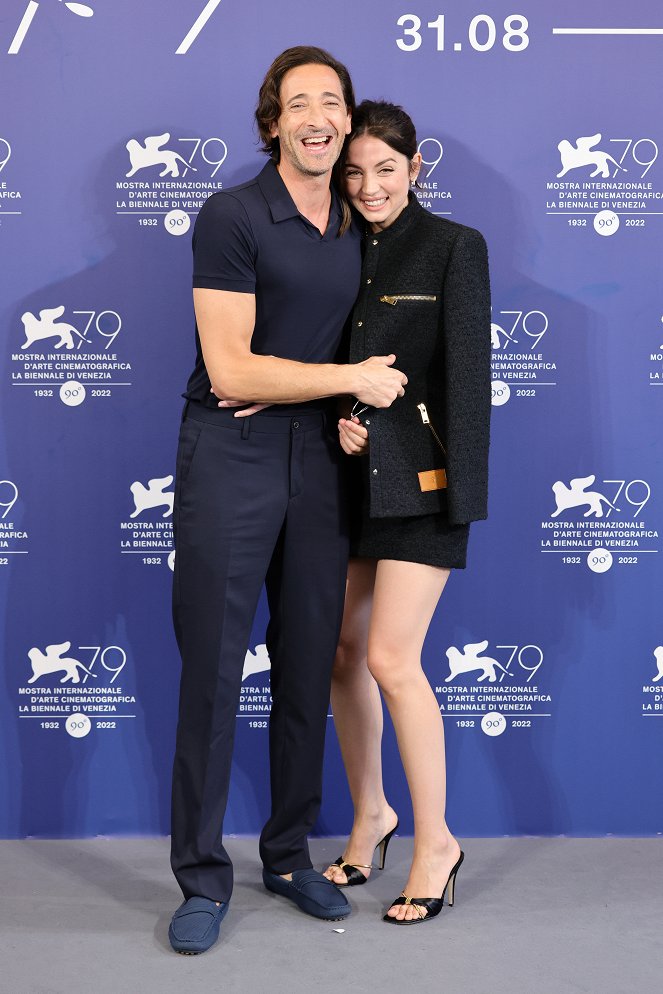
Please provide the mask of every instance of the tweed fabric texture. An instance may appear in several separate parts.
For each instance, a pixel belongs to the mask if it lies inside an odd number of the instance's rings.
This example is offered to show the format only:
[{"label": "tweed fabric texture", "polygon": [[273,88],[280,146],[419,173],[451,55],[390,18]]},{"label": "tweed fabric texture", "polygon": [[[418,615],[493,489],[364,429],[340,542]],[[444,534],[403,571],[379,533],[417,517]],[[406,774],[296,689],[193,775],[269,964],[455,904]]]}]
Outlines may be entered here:
[{"label": "tweed fabric texture", "polygon": [[[396,354],[395,366],[409,376],[404,396],[387,409],[370,409],[361,419],[369,430],[368,478],[369,517],[382,518],[444,513],[452,526],[486,518],[490,408],[490,294],[487,251],[483,236],[476,230],[430,214],[411,193],[407,206],[390,227],[376,234],[368,233],[365,243],[360,292],[352,315],[349,348],[349,362],[359,362],[372,355]],[[421,493],[418,472],[446,468],[448,488]],[[442,452],[429,427],[424,424],[417,406],[423,402],[447,454]]]},{"label": "tweed fabric texture", "polygon": [[453,525],[448,522],[446,514],[440,513],[398,517],[370,518],[367,500],[350,517],[350,557],[382,559],[419,563],[451,569],[462,569],[466,567],[467,548],[470,529],[470,524]]}]

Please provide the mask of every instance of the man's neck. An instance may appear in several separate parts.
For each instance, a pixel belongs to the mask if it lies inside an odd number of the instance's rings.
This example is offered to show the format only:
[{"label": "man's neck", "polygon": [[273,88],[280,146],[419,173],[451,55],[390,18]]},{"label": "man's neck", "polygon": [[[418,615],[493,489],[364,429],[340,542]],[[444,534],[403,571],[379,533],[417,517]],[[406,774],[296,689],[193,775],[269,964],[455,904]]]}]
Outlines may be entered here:
[{"label": "man's neck", "polygon": [[326,230],[329,212],[331,171],[318,176],[305,175],[296,169],[286,160],[282,160],[277,164],[277,169],[295,205],[300,213],[318,227],[322,233]]}]

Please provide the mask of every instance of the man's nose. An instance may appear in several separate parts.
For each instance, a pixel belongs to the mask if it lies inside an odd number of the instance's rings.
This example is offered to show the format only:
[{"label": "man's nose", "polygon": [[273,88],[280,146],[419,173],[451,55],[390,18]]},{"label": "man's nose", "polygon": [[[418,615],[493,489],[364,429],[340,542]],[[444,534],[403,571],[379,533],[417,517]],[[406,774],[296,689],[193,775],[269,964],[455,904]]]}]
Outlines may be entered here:
[{"label": "man's nose", "polygon": [[319,104],[311,103],[309,109],[307,123],[309,127],[322,130],[328,127],[323,107]]}]

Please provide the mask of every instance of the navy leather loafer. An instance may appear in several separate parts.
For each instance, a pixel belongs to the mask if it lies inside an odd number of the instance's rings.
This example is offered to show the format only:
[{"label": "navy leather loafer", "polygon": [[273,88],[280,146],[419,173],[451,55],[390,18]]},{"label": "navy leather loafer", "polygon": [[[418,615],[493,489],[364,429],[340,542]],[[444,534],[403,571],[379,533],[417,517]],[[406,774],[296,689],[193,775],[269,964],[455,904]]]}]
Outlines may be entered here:
[{"label": "navy leather loafer", "polygon": [[220,924],[227,912],[229,905],[223,902],[218,905],[211,899],[195,896],[182,903],[173,916],[168,933],[172,948],[178,953],[193,955],[206,951],[215,943],[219,936]]},{"label": "navy leather loafer", "polygon": [[343,893],[330,881],[320,873],[312,869],[293,870],[291,882],[263,868],[263,883],[268,890],[292,900],[303,912],[322,919],[339,920],[346,918],[351,912],[351,907]]}]

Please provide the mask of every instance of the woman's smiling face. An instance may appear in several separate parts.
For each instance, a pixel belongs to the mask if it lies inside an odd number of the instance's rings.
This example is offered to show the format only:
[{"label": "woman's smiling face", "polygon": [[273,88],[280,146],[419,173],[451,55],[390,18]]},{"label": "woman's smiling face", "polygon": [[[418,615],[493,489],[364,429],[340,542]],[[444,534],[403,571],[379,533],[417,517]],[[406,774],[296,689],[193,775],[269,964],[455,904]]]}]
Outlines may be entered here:
[{"label": "woman's smiling face", "polygon": [[389,227],[407,204],[410,183],[417,178],[422,158],[418,152],[411,162],[401,153],[397,151],[383,141],[368,134],[363,134],[354,139],[349,145],[343,172],[346,195],[352,204],[371,225],[374,232]]}]

